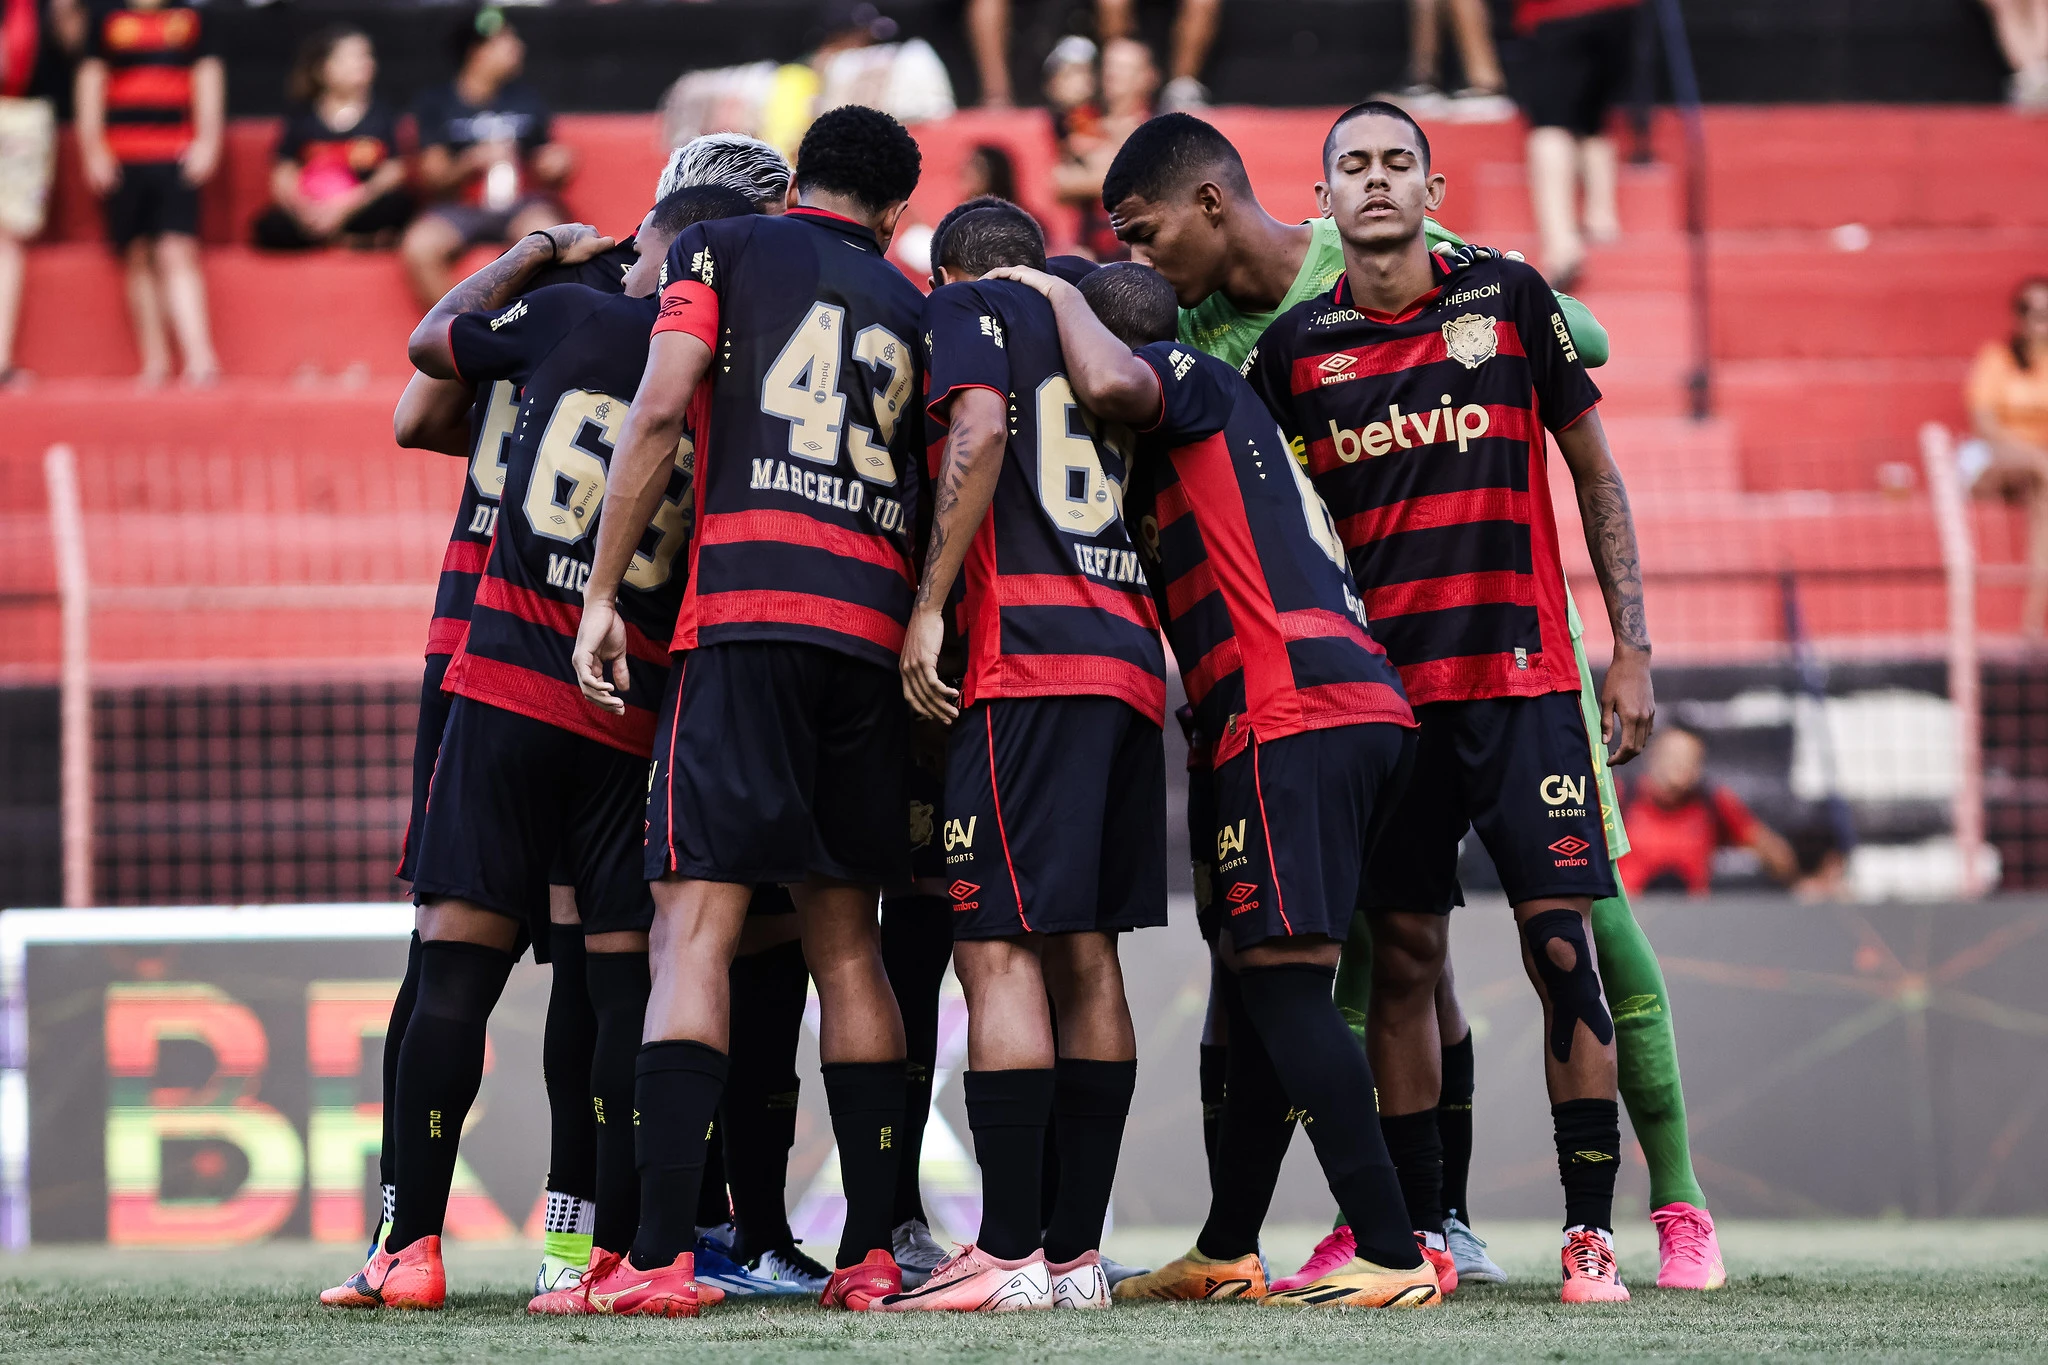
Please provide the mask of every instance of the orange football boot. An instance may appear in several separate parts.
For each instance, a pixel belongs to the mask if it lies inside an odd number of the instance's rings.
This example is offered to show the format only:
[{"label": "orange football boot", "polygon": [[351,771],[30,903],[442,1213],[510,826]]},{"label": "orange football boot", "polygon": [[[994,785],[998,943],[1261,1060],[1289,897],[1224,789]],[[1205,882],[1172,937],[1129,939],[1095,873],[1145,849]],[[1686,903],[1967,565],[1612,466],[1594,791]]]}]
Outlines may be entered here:
[{"label": "orange football boot", "polygon": [[384,1250],[381,1244],[374,1250],[365,1266],[342,1285],[321,1292],[320,1301],[327,1306],[353,1308],[387,1308],[439,1310],[446,1301],[446,1279],[439,1236],[426,1236],[395,1253]]},{"label": "orange football boot", "polygon": [[832,1271],[819,1300],[822,1307],[843,1308],[852,1311],[867,1311],[884,1297],[903,1293],[902,1272],[888,1248],[875,1248],[860,1263]]}]

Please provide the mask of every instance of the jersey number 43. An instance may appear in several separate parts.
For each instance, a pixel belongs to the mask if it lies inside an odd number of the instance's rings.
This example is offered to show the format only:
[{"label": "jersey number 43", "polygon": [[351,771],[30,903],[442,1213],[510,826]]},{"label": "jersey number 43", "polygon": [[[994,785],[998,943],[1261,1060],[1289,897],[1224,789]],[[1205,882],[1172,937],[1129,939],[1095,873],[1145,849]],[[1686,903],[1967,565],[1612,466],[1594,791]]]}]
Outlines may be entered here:
[{"label": "jersey number 43", "polygon": [[847,395],[840,391],[845,309],[817,301],[784,346],[764,378],[760,402],[762,412],[790,423],[788,449],[792,457],[830,466],[838,465],[841,437],[845,434],[855,474],[880,484],[894,485],[898,475],[889,447],[914,379],[907,346],[879,323],[862,328],[853,338],[852,357],[873,373],[877,384],[866,389],[875,427],[846,421]]}]

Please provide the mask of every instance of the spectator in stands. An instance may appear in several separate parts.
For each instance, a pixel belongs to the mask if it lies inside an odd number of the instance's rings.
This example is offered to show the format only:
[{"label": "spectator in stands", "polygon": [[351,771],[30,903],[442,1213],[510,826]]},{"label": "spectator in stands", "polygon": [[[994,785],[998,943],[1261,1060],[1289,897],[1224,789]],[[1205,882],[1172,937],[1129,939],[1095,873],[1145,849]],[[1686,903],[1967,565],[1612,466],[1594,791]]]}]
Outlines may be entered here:
[{"label": "spectator in stands", "polygon": [[1991,13],[2000,47],[2013,73],[2009,86],[2009,98],[2014,107],[2027,112],[2048,111],[2048,0],[1983,0]]},{"label": "spectator in stands", "polygon": [[[1418,117],[1449,117],[1463,121],[1502,121],[1513,116],[1514,107],[1504,94],[1506,84],[1492,38],[1491,17],[1485,0],[1410,0],[1409,85],[1397,93],[1398,102]],[[1441,35],[1447,18],[1457,44],[1464,83],[1448,100],[1440,83]]]},{"label": "spectator in stands", "polygon": [[1733,792],[1704,778],[1705,746],[1696,734],[1681,728],[1661,729],[1646,752],[1642,777],[1626,784],[1620,803],[1632,851],[1619,862],[1620,879],[1631,896],[1647,890],[1681,890],[1698,897],[1708,892],[1714,853],[1722,847],[1751,849],[1769,878],[1788,886],[1799,876],[1800,868],[1788,841],[1757,819]]},{"label": "spectator in stands", "polygon": [[412,214],[412,202],[398,145],[395,114],[373,94],[377,65],[371,41],[361,29],[341,24],[320,30],[301,45],[287,89],[292,105],[275,154],[271,176],[272,205],[253,224],[254,241],[260,246],[283,250],[311,248],[343,239],[361,245],[391,245]]},{"label": "spectator in stands", "polygon": [[984,196],[992,196],[1015,203],[1017,197],[1014,164],[1008,152],[992,144],[979,144],[972,149],[962,166],[959,191],[962,202]]},{"label": "spectator in stands", "polygon": [[[1153,115],[1153,100],[1160,78],[1148,48],[1134,39],[1117,38],[1102,49],[1100,85],[1103,105],[1099,113],[1091,100],[1064,110],[1055,102],[1055,126],[1060,138],[1060,159],[1055,167],[1054,184],[1058,198],[1079,208],[1081,218],[1079,250],[1100,261],[1129,259],[1128,247],[1118,241],[1101,202],[1101,189],[1108,167],[1133,131]],[[1049,58],[1047,90],[1049,99],[1072,83],[1064,68],[1072,64],[1070,59],[1056,68]],[[1070,43],[1086,43],[1086,39],[1068,39],[1053,53],[1058,60]]]},{"label": "spectator in stands", "polygon": [[417,189],[431,204],[404,235],[402,252],[409,281],[423,307],[431,307],[449,288],[451,267],[463,250],[476,244],[503,244],[566,219],[558,197],[575,170],[572,150],[551,140],[551,113],[538,93],[522,81],[525,46],[502,9],[487,6],[463,17],[451,38],[458,74],[450,84],[427,93],[416,106],[420,154],[416,174]]},{"label": "spectator in stands", "polygon": [[1605,135],[1605,122],[1630,82],[1639,0],[1515,0],[1515,26],[1524,43],[1516,96],[1532,126],[1527,143],[1527,163],[1533,209],[1541,245],[1543,272],[1555,289],[1568,292],[1575,286],[1584,262],[1586,242],[1611,242],[1620,235],[1617,205],[1617,155],[1614,141]]},{"label": "spectator in stands", "polygon": [[166,317],[182,357],[186,385],[208,386],[218,378],[198,249],[198,188],[211,179],[219,163],[224,127],[225,74],[200,13],[183,0],[130,0],[93,12],[73,91],[77,136],[86,182],[103,201],[108,236],[125,261],[127,298],[145,385],[161,384],[170,374],[171,356]]},{"label": "spectator in stands", "polygon": [[1976,435],[1957,449],[1956,461],[1963,484],[1975,494],[2024,505],[2029,517],[2029,579],[2020,617],[2024,635],[2040,639],[2048,613],[2048,276],[2024,280],[2014,293],[2015,330],[2009,339],[1987,343],[1980,351],[1968,380],[1967,399]]},{"label": "spectator in stands", "polygon": [[[14,344],[18,323],[25,262],[23,243],[41,232],[55,157],[56,123],[50,88],[51,72],[39,61],[44,43],[43,21],[35,0],[0,3],[0,392],[27,384],[29,376],[14,364]],[[52,0],[49,23],[60,45],[75,51],[83,39],[84,13],[75,0]]]},{"label": "spectator in stands", "polygon": [[[1222,0],[1179,0],[1171,38],[1170,78],[1159,98],[1163,111],[1200,109],[1209,103],[1209,93],[1199,76],[1213,46],[1220,21]],[[1011,0],[968,0],[969,35],[981,84],[982,108],[1008,108],[1015,102],[1009,68]],[[1106,53],[1113,40],[1133,37],[1136,31],[1135,0],[1097,0],[1097,28]]]}]

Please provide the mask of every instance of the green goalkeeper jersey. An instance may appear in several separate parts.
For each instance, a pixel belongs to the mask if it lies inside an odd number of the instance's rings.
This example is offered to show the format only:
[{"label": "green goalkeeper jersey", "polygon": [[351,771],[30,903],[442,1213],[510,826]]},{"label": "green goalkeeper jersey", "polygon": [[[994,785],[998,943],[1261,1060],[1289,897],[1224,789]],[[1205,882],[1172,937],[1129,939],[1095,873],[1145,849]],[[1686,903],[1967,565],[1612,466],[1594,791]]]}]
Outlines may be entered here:
[{"label": "green goalkeeper jersey", "polygon": [[[1218,291],[1193,308],[1180,310],[1179,340],[1240,368],[1261,335],[1276,318],[1299,303],[1333,287],[1344,270],[1342,244],[1334,220],[1324,218],[1310,222],[1312,234],[1308,253],[1292,286],[1274,310],[1255,313],[1242,312]],[[1584,305],[1569,296],[1558,294],[1560,308],[1578,354],[1589,368],[1603,365],[1608,356],[1608,336]],[[1462,244],[1462,240],[1432,219],[1425,219],[1425,238],[1431,250],[1443,243]]]}]

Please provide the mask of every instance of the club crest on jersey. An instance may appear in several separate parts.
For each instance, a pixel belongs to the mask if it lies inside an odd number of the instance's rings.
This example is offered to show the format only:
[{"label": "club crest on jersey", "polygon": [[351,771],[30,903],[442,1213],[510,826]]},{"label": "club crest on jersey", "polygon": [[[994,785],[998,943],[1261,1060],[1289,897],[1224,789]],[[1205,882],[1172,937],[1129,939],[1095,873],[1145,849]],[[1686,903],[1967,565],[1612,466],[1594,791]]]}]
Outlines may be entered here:
[{"label": "club crest on jersey", "polygon": [[1477,314],[1465,314],[1442,324],[1442,330],[1448,356],[1468,369],[1475,369],[1497,354],[1499,345],[1495,319]]}]

